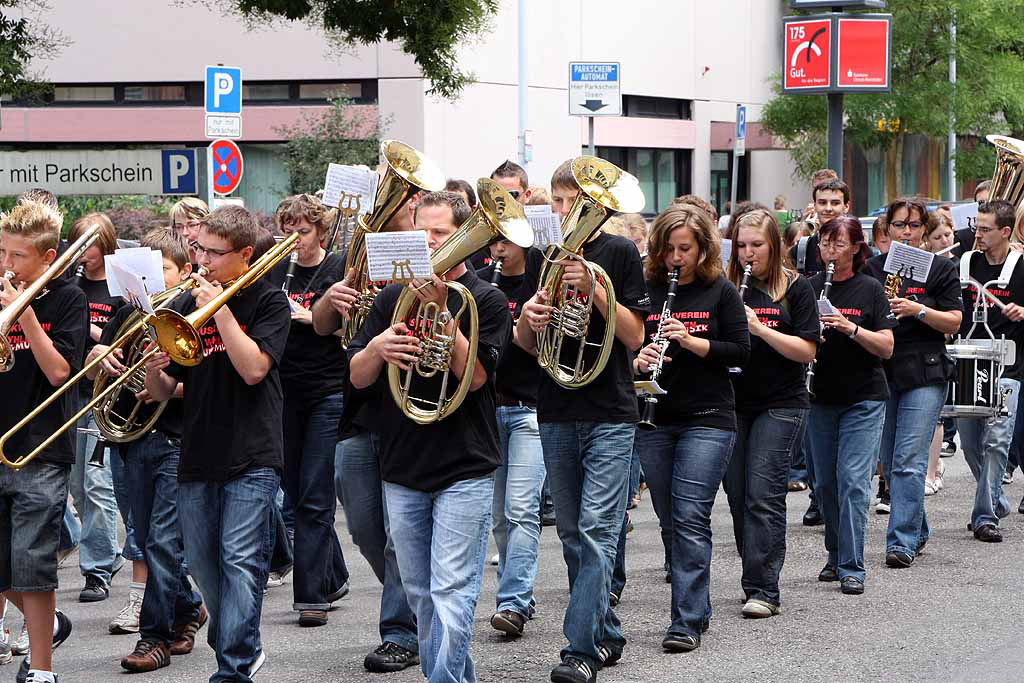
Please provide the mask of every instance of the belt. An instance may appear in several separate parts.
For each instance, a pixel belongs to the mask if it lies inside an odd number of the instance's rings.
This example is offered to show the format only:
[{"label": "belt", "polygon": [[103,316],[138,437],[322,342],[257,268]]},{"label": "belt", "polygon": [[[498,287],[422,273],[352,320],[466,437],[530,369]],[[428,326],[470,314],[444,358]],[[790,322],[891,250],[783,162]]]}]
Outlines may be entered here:
[{"label": "belt", "polygon": [[502,407],[513,407],[536,408],[536,403],[528,402],[519,400],[498,394],[497,399],[497,406]]}]

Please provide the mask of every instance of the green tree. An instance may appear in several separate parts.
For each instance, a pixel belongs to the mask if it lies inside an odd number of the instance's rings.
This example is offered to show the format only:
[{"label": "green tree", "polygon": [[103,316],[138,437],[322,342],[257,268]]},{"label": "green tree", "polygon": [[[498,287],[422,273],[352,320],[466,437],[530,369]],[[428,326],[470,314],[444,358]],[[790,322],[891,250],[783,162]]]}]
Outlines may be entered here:
[{"label": "green tree", "polygon": [[459,69],[457,59],[459,46],[471,40],[485,29],[498,8],[497,0],[342,0],[232,0],[232,4],[249,20],[264,21],[280,18],[309,21],[323,28],[328,37],[342,47],[389,41],[398,42],[408,54],[412,55],[426,78],[432,82],[432,92],[453,99],[470,79],[468,74]]},{"label": "green tree", "polygon": [[52,88],[41,76],[30,71],[30,61],[35,60],[44,60],[51,57],[68,42],[63,34],[44,23],[43,18],[50,10],[50,5],[44,0],[0,0],[0,94],[6,94],[18,99],[29,99],[44,95]]},{"label": "green tree", "polygon": [[[888,9],[893,15],[891,94],[847,94],[844,98],[846,138],[866,150],[894,150],[890,160],[895,169],[902,168],[902,150],[907,134],[919,134],[942,139],[948,134],[950,109],[955,113],[955,129],[960,139],[971,144],[959,144],[956,158],[958,179],[989,176],[995,158],[991,146],[973,144],[976,137],[997,132],[1018,136],[1024,133],[1024,37],[1017,28],[1024,23],[1024,3],[989,0],[889,0]],[[824,135],[827,127],[827,112],[825,96],[782,95],[776,78],[776,95],[767,103],[760,122],[789,147],[800,178],[825,165]],[[956,87],[948,83],[948,61],[955,49],[958,69]],[[902,195],[902,173],[894,172],[896,186],[887,188],[888,196]],[[955,44],[951,38],[950,27],[955,18],[957,32]]]},{"label": "green tree", "polygon": [[332,107],[319,113],[304,116],[296,125],[276,127],[275,131],[287,140],[284,163],[289,173],[291,193],[312,192],[322,187],[329,163],[353,165],[362,164],[373,167],[377,164],[382,123],[368,112],[351,105],[351,101],[341,97],[328,99]]}]

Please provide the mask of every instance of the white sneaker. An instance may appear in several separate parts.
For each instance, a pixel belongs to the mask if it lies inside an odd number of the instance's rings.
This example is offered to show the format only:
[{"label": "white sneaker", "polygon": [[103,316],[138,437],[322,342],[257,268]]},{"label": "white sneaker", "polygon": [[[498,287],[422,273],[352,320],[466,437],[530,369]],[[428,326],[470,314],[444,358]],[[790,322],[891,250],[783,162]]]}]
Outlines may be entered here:
[{"label": "white sneaker", "polygon": [[930,496],[934,495],[939,492],[934,482],[931,480],[926,479],[924,486],[924,496]]},{"label": "white sneaker", "polygon": [[937,476],[934,481],[935,486],[937,491],[941,491],[944,487],[943,480],[941,476]]},{"label": "white sneaker", "polygon": [[500,558],[499,554],[495,553],[490,559],[489,564],[493,566],[497,566],[499,563]]},{"label": "white sneaker", "polygon": [[250,669],[249,676],[250,678],[254,678],[265,663],[267,658],[264,651],[262,649],[257,656]]},{"label": "white sneaker", "polygon": [[111,634],[118,634],[135,633],[139,632],[139,623],[141,608],[143,600],[143,595],[134,590],[131,590],[124,606],[115,618],[108,624],[108,629]]},{"label": "white sneaker", "polygon": [[26,655],[29,650],[29,641],[27,629],[27,623],[23,623],[18,638],[11,646],[12,652],[16,655]]}]

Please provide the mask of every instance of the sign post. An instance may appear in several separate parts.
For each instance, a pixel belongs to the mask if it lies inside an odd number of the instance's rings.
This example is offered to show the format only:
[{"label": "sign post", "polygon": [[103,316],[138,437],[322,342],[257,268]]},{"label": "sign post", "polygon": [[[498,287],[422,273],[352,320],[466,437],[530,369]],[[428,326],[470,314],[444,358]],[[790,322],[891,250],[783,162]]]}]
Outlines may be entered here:
[{"label": "sign post", "polygon": [[736,104],[736,127],[734,139],[734,149],[730,188],[730,202],[731,212],[735,213],[736,209],[738,184],[738,174],[739,158],[745,155],[746,108],[744,104]]},{"label": "sign post", "polygon": [[205,108],[206,138],[237,138],[241,136],[242,79],[241,67],[207,66],[205,70]]},{"label": "sign post", "polygon": [[568,90],[569,98],[569,115],[588,117],[588,133],[589,155],[595,155],[594,116],[622,116],[620,64],[616,62],[570,62]]},{"label": "sign post", "polygon": [[[787,17],[783,19],[785,54],[782,92],[789,94],[826,94],[828,101],[828,166],[841,174],[843,166],[843,93],[848,92],[891,92],[891,14],[842,14],[835,12],[829,14]],[[791,7],[798,9],[821,7],[884,8],[885,0],[849,0],[825,2],[818,0],[791,0]]]}]

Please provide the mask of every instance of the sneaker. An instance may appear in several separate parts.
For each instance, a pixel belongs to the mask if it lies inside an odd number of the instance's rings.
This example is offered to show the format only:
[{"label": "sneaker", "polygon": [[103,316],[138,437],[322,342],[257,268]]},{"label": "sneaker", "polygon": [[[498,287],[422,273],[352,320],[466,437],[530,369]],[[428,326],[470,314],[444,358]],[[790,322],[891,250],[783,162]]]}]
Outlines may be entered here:
[{"label": "sneaker", "polygon": [[602,667],[613,666],[617,664],[621,660],[623,652],[622,648],[615,648],[603,641],[597,648],[600,662]]},{"label": "sneaker", "polygon": [[973,531],[974,537],[978,540],[984,542],[995,543],[1002,542],[1003,538],[997,526],[991,523],[983,524]]},{"label": "sneaker", "polygon": [[[54,611],[58,624],[57,632],[53,637],[52,650],[56,650],[70,635],[72,631],[72,623],[68,617],[58,609]],[[26,656],[23,660],[16,675],[16,683],[28,683],[28,677],[31,667],[30,660],[30,656]]]},{"label": "sneaker", "polygon": [[371,672],[382,673],[397,672],[419,664],[420,660],[418,654],[393,642],[386,641],[365,657],[364,662],[364,668]]},{"label": "sneaker", "polygon": [[1002,483],[1005,487],[1005,485],[1009,485],[1013,483],[1013,472],[1008,470],[1004,472],[1002,479]]},{"label": "sneaker", "polygon": [[848,595],[860,595],[864,593],[864,583],[859,578],[848,576],[841,579],[841,593]]},{"label": "sneaker", "polygon": [[780,614],[782,608],[769,602],[755,599],[751,599],[746,601],[742,610],[742,615],[747,618],[768,618]]},{"label": "sneaker", "polygon": [[499,564],[500,556],[498,553],[496,553],[490,558],[489,563],[492,566],[496,566]]},{"label": "sneaker", "polygon": [[938,493],[938,488],[933,480],[926,479],[924,487],[924,496],[930,496],[934,495]]},{"label": "sneaker", "polygon": [[79,596],[79,601],[86,603],[97,602],[106,600],[109,596],[109,589],[105,583],[99,578],[91,575],[87,575],[85,585]]},{"label": "sneaker", "polygon": [[891,503],[888,491],[885,491],[883,495],[879,497],[878,501],[875,506],[875,510],[876,514],[883,515],[890,514]]},{"label": "sneaker", "polygon": [[609,592],[609,603],[611,607],[617,607],[620,601],[621,596],[613,592]]},{"label": "sneaker", "polygon": [[250,668],[249,675],[250,678],[254,678],[266,662],[267,658],[265,652],[261,649]]},{"label": "sneaker", "polygon": [[951,441],[945,441],[942,445],[940,452],[940,457],[944,458],[953,457],[956,453],[956,448],[955,444]]},{"label": "sneaker", "polygon": [[943,490],[944,486],[943,480],[941,476],[937,476],[933,482],[937,491]]},{"label": "sneaker", "polygon": [[121,660],[121,666],[128,671],[136,673],[143,672],[150,672],[170,665],[171,656],[169,650],[163,642],[148,640],[139,640],[133,652]]},{"label": "sneaker", "polygon": [[139,622],[143,596],[135,590],[131,590],[124,606],[115,618],[109,623],[108,628],[109,633],[116,634],[139,633]]},{"label": "sneaker", "polygon": [[174,630],[174,638],[170,644],[169,651],[172,656],[183,655],[191,653],[193,649],[196,635],[208,619],[208,613],[204,605],[200,605],[198,617],[190,622],[176,626]]},{"label": "sneaker", "polygon": [[519,637],[523,635],[524,626],[526,620],[524,616],[512,610],[500,610],[493,615],[490,620],[490,624],[494,629],[512,637]]},{"label": "sneaker", "polygon": [[566,656],[559,665],[552,670],[550,676],[551,683],[594,683],[596,680],[596,674],[589,664],[573,656]]},{"label": "sneaker", "polygon": [[891,551],[886,554],[885,559],[885,564],[891,568],[905,568],[910,567],[913,563],[914,559],[915,558],[908,553],[903,551]]},{"label": "sneaker", "polygon": [[279,571],[273,571],[269,572],[267,582],[264,589],[282,586],[286,576],[291,573],[293,566],[290,565]]},{"label": "sneaker", "polygon": [[681,635],[669,634],[662,640],[662,647],[666,650],[673,652],[689,652],[696,649],[700,646],[700,638],[689,634]]},{"label": "sneaker", "polygon": [[14,642],[11,647],[13,653],[19,656],[26,655],[29,650],[29,643],[27,627],[27,623],[23,622],[18,638]]},{"label": "sneaker", "polygon": [[[25,679],[26,683],[48,683],[48,679],[45,678],[41,675],[37,675],[36,672],[31,672],[27,674]],[[55,674],[51,673],[54,683],[58,683],[59,677]]]}]

